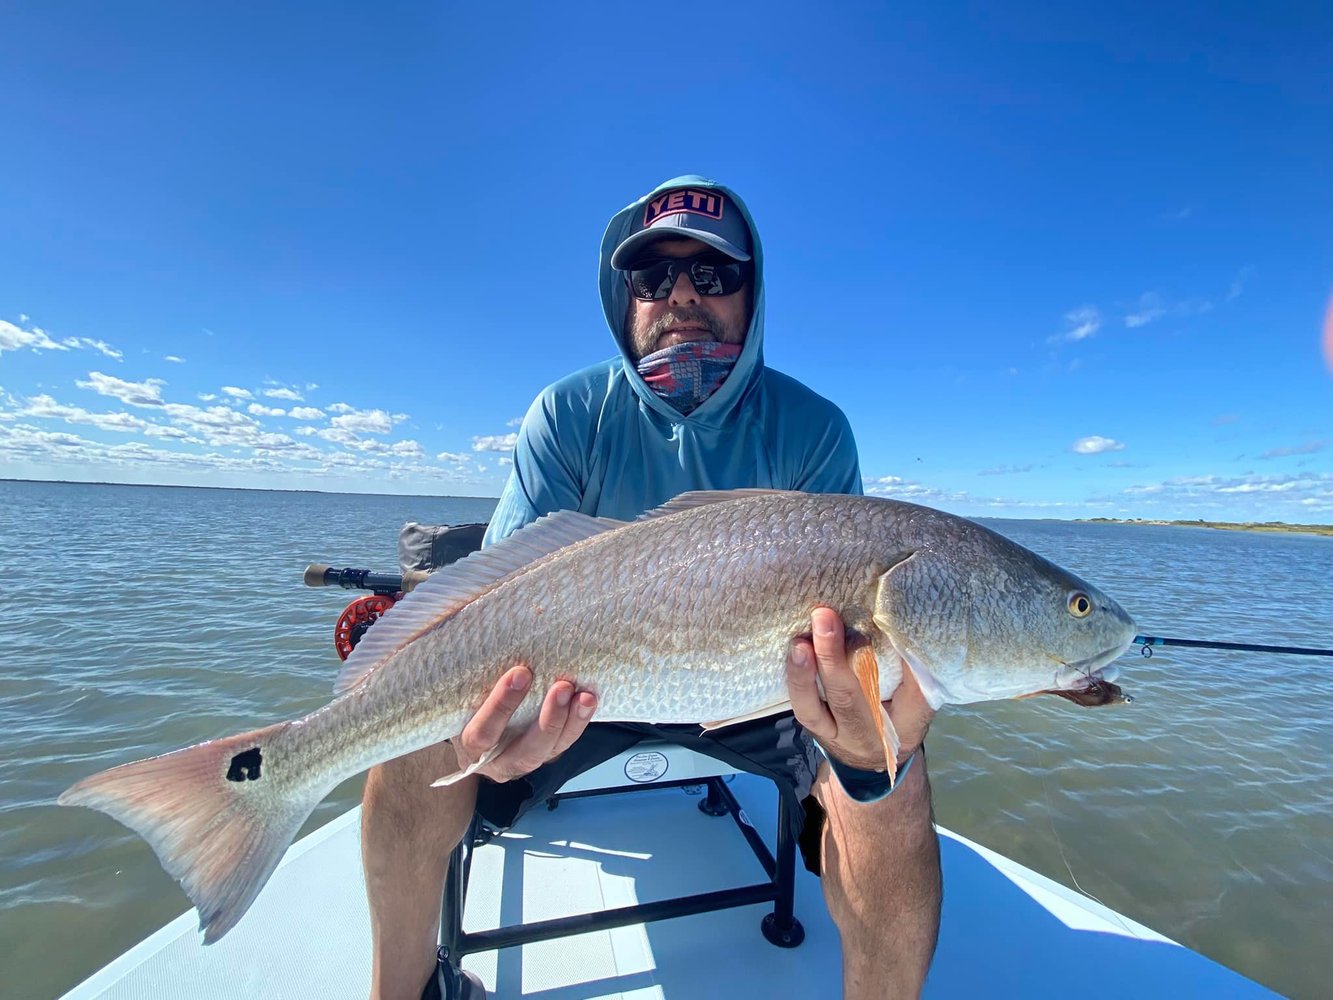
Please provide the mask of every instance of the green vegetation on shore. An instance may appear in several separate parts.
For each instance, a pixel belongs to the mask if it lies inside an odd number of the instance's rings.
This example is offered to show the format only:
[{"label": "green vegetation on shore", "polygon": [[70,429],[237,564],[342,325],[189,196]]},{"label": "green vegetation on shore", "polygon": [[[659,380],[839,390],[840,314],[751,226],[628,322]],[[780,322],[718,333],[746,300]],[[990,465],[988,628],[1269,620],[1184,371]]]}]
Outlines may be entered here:
[{"label": "green vegetation on shore", "polygon": [[1199,520],[1183,520],[1123,519],[1096,517],[1075,519],[1087,523],[1105,523],[1199,527],[1227,530],[1297,533],[1305,533],[1328,536],[1333,536],[1333,525],[1304,525],[1273,521],[1267,522],[1216,522]]}]

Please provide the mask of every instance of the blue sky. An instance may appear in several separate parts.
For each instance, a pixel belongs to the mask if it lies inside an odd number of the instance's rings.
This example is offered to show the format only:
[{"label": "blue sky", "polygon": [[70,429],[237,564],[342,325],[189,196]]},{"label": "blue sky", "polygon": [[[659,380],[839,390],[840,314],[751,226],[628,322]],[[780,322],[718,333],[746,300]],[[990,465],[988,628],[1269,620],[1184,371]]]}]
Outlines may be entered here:
[{"label": "blue sky", "polygon": [[517,419],[543,384],[613,353],[595,289],[597,242],[609,216],[664,178],[697,171],[736,187],[755,213],[768,256],[767,360],[840,404],[852,419],[868,489],[971,515],[1165,517],[1333,522],[1333,375],[1320,347],[1333,281],[1333,15],[1323,4],[1100,5],[1095,13],[1029,5],[810,6],[769,4],[641,13],[626,5],[47,3],[0,14],[0,419],[0,477],[496,496]]}]

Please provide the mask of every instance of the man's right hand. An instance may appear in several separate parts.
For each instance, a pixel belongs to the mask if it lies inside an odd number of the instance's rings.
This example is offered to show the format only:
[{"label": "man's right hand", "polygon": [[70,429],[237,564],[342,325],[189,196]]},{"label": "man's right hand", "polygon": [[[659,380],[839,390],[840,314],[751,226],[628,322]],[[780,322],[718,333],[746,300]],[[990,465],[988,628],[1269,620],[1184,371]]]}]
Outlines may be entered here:
[{"label": "man's right hand", "polygon": [[[545,697],[537,719],[498,754],[474,773],[483,774],[498,782],[506,782],[526,775],[561,754],[583,734],[596,708],[596,696],[587,691],[577,691],[574,684],[566,679],[552,684]],[[512,716],[529,692],[533,675],[527,667],[520,665],[507,671],[459,736],[451,741],[461,769],[465,769],[499,744]]]}]

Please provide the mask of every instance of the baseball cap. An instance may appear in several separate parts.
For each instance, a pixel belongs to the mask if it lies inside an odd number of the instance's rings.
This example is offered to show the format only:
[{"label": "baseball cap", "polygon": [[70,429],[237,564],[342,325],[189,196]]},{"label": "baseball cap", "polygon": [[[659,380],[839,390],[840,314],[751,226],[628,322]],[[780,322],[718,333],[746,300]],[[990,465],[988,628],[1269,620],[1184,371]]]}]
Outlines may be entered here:
[{"label": "baseball cap", "polygon": [[750,229],[739,208],[720,191],[710,188],[683,187],[660,192],[649,198],[636,218],[631,233],[614,251],[611,258],[611,268],[625,271],[646,244],[665,237],[690,238],[697,239],[739,261],[750,261]]}]

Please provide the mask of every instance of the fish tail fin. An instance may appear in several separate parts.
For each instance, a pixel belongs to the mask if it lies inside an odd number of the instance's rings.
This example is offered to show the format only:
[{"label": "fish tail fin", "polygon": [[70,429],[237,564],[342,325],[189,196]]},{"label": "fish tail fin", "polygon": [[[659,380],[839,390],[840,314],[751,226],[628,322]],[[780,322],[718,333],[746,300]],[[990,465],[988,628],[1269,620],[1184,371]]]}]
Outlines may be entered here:
[{"label": "fish tail fin", "polygon": [[59,796],[58,803],[98,809],[134,830],[149,843],[165,870],[178,881],[197,908],[206,945],[220,939],[240,919],[269,878],[299,828],[323,796],[324,790],[309,782],[277,782],[266,753],[274,738],[291,724],[285,722],[235,736],[209,741],[159,756],[121,765],[80,780]]}]

